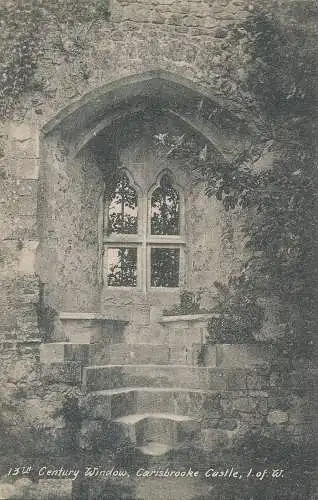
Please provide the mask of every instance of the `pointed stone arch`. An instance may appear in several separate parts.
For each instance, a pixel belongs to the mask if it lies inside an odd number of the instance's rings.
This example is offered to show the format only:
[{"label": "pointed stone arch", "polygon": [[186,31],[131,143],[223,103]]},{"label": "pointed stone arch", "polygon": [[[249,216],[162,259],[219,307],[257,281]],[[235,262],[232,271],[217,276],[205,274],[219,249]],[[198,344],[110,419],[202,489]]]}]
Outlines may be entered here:
[{"label": "pointed stone arch", "polygon": [[61,111],[42,128],[42,139],[50,135],[59,135],[67,145],[68,154],[73,157],[99,133],[103,130],[114,125],[117,121],[151,107],[160,110],[185,124],[196,133],[203,136],[216,150],[226,158],[230,159],[238,153],[237,149],[242,147],[242,139],[254,134],[257,128],[252,117],[247,111],[237,104],[225,99],[203,86],[178,75],[162,70],[155,70],[118,79],[88,93]]}]

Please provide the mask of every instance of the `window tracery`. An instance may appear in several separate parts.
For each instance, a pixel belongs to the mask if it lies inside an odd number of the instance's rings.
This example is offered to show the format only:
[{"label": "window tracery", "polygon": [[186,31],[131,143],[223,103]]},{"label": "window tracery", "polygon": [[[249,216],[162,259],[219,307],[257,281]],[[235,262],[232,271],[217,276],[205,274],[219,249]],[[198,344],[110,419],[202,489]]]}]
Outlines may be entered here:
[{"label": "window tracery", "polygon": [[177,186],[172,175],[167,171],[162,172],[154,186],[147,191],[147,186],[142,186],[143,190],[137,189],[127,172],[122,170],[109,197],[109,202],[106,217],[107,225],[104,256],[106,272],[106,285],[112,287],[136,287],[144,289],[155,288],[178,288],[181,284],[181,265],[183,260],[184,242],[182,238],[183,220],[183,205],[180,190]]}]

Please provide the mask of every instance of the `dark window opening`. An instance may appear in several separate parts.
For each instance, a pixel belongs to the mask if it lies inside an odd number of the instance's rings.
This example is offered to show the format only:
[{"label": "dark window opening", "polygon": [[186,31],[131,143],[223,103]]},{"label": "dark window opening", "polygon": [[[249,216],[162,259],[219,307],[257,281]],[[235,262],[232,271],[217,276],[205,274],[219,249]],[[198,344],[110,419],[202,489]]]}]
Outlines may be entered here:
[{"label": "dark window opening", "polygon": [[108,269],[107,282],[109,286],[118,286],[137,287],[137,248],[133,247],[121,247],[119,248],[108,248]]},{"label": "dark window opening", "polygon": [[151,248],[151,287],[179,287],[179,276],[180,254],[180,249],[162,248]]}]

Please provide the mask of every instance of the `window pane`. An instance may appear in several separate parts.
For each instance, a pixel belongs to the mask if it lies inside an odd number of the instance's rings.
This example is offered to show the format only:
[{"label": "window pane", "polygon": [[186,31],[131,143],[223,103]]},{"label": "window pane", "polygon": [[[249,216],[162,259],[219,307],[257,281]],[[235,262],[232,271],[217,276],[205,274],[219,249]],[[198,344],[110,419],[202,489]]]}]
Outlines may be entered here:
[{"label": "window pane", "polygon": [[179,249],[161,248],[151,248],[151,287],[179,287],[179,273],[180,251]]},{"label": "window pane", "polygon": [[137,248],[125,247],[119,248],[108,248],[108,269],[107,282],[109,286],[120,286],[137,287]]},{"label": "window pane", "polygon": [[130,184],[127,175],[122,173],[111,195],[111,201],[108,213],[108,229],[109,233],[126,234],[137,234],[137,225],[138,197],[136,191]]},{"label": "window pane", "polygon": [[180,228],[179,230],[180,209],[179,194],[177,190],[172,187],[171,182],[168,176],[163,176],[160,185],[153,193],[151,199],[151,234],[156,235],[175,235],[179,234]]}]

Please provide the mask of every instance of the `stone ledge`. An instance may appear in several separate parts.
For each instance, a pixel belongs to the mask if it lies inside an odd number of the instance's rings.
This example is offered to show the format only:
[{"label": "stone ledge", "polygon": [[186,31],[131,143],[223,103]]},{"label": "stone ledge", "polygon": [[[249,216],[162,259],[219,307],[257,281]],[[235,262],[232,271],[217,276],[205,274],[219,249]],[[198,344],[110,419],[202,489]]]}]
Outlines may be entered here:
[{"label": "stone ledge", "polygon": [[95,312],[60,312],[59,315],[59,319],[63,321],[64,320],[91,320],[112,321],[119,321],[126,322],[129,320],[123,319],[118,319],[118,318],[111,315],[107,315]]},{"label": "stone ledge", "polygon": [[99,320],[104,319],[108,319],[99,313],[90,312],[92,313],[70,312],[60,312],[59,317],[62,320],[86,320],[95,319]]},{"label": "stone ledge", "polygon": [[29,338],[31,339],[26,339],[20,340],[22,339],[10,340],[0,341],[0,345],[7,344],[13,345],[30,344],[42,344],[43,342],[44,341],[40,338]]},{"label": "stone ledge", "polygon": [[219,316],[211,313],[205,313],[203,314],[199,314],[179,315],[163,316],[161,320],[160,319],[160,323],[166,323],[182,321],[196,321],[201,320],[205,321],[209,320],[212,316],[215,317]]}]

